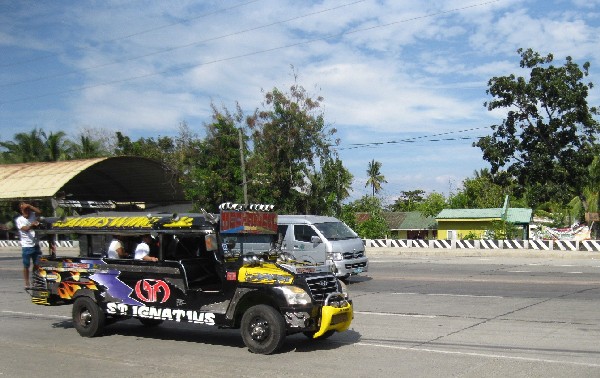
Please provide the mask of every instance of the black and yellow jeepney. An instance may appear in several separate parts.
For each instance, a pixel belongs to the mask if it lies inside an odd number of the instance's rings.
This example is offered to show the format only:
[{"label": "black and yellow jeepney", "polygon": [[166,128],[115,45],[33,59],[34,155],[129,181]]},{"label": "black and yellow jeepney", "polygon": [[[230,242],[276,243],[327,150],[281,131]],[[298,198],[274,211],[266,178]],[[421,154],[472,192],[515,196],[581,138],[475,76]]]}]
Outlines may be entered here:
[{"label": "black and yellow jeepney", "polygon": [[[272,243],[277,232],[276,213],[258,210],[264,206],[227,206],[218,214],[99,214],[50,220],[40,229],[39,233],[67,235],[80,243],[80,256],[75,258],[53,257],[43,258],[29,290],[34,303],[42,305],[72,304],[72,315],[75,328],[82,336],[91,337],[101,334],[105,326],[120,319],[137,318],[143,325],[154,326],[166,320],[240,329],[245,344],[253,353],[270,354],[282,347],[286,335],[301,333],[315,339],[323,339],[348,328],[353,318],[352,304],[342,283],[329,271],[328,265],[309,265],[297,262],[274,247]],[[128,248],[132,248],[143,234],[150,234],[155,238],[150,251],[159,261],[106,258],[107,245],[113,237],[119,236]]]}]

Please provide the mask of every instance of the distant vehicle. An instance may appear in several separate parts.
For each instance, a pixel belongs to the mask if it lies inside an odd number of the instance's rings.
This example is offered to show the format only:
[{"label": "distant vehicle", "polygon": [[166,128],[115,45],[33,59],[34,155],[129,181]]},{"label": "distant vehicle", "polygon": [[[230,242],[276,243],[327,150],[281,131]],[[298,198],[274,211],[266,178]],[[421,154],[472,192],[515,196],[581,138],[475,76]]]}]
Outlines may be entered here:
[{"label": "distant vehicle", "polygon": [[334,217],[310,215],[279,215],[277,219],[278,225],[278,232],[282,250],[292,254],[297,260],[315,264],[320,264],[324,263],[331,266],[336,276],[342,279],[368,271],[368,259],[366,255],[363,241],[353,230],[344,223]]},{"label": "distant vehicle", "polygon": [[[343,284],[331,272],[329,266],[297,262],[288,254],[272,248],[277,232],[277,215],[272,212],[253,211],[239,205],[233,210],[222,209],[220,214],[147,215],[135,214],[90,215],[51,220],[38,231],[42,234],[64,234],[77,236],[81,250],[80,258],[46,257],[41,260],[39,270],[34,272],[32,287],[28,288],[33,303],[44,305],[72,304],[73,325],[81,336],[92,337],[101,334],[105,326],[122,319],[137,318],[144,325],[155,326],[166,320],[240,329],[243,341],[252,353],[270,354],[281,348],[287,335],[302,333],[313,339],[323,339],[349,328],[353,317],[352,303]],[[143,235],[154,234],[156,242],[150,246],[150,252],[158,261],[103,257],[112,236],[119,236],[129,248]]]}]

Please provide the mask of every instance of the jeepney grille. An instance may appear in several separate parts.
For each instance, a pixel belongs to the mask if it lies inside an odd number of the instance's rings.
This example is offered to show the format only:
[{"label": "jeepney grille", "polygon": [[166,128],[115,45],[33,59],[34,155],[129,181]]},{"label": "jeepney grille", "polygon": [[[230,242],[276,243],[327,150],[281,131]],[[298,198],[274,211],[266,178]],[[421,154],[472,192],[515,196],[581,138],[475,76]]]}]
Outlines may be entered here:
[{"label": "jeepney grille", "polygon": [[355,251],[353,252],[344,252],[343,254],[343,258],[346,259],[351,259],[360,258],[364,256],[364,251]]},{"label": "jeepney grille", "polygon": [[325,276],[307,277],[306,280],[307,284],[310,290],[312,297],[317,301],[324,301],[328,294],[337,292],[337,279],[332,275],[323,275]]}]

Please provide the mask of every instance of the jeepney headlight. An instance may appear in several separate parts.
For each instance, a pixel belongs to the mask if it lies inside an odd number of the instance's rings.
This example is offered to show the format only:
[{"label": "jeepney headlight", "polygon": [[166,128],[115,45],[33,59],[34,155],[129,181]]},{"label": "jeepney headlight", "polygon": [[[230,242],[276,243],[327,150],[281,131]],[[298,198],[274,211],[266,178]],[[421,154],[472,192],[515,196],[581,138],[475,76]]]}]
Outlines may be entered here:
[{"label": "jeepney headlight", "polygon": [[343,254],[340,252],[333,252],[329,254],[330,258],[334,261],[342,261],[343,259]]},{"label": "jeepney headlight", "polygon": [[311,299],[309,295],[306,291],[299,287],[295,286],[283,286],[275,288],[282,292],[285,297],[288,304],[297,305],[303,305],[311,303]]}]

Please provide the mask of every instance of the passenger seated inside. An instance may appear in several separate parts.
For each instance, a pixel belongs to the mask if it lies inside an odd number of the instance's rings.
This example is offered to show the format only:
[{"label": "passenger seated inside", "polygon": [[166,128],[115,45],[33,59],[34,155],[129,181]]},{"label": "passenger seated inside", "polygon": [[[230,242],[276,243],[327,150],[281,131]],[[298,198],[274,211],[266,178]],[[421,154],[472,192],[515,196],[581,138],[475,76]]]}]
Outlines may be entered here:
[{"label": "passenger seated inside", "polygon": [[146,234],[142,236],[142,242],[138,244],[135,250],[134,259],[138,260],[154,261],[155,262],[159,260],[155,257],[150,256],[150,244],[152,244],[153,240],[150,234]]},{"label": "passenger seated inside", "polygon": [[113,238],[109,245],[107,253],[107,257],[113,259],[119,259],[128,258],[129,256],[125,249],[123,241],[123,237],[120,235],[113,235]]}]

